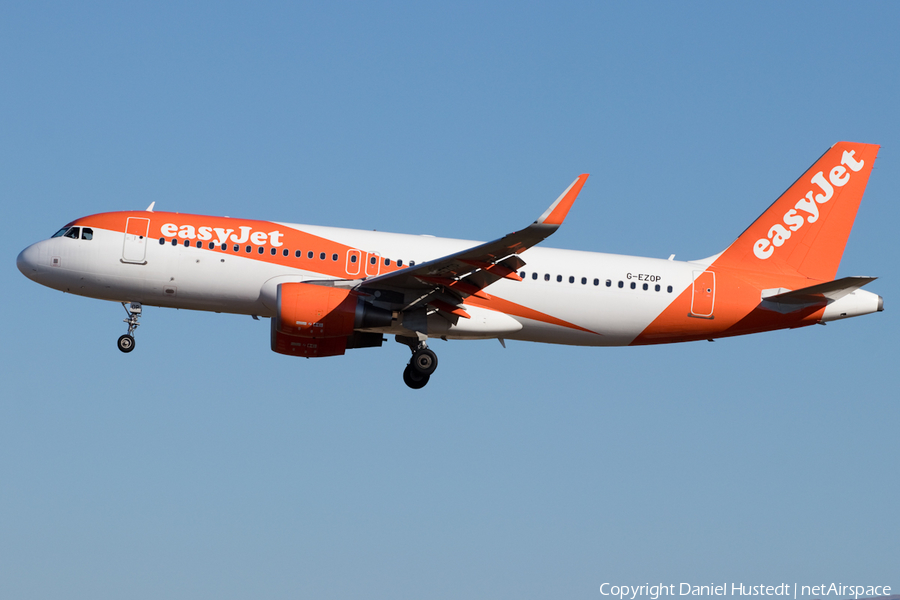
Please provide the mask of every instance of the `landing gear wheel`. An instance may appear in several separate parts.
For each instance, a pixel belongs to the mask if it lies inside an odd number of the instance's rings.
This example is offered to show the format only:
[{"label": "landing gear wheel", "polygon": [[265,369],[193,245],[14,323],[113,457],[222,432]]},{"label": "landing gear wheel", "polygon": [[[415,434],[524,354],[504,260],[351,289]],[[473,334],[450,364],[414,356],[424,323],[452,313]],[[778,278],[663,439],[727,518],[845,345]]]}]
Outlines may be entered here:
[{"label": "landing gear wheel", "polygon": [[438,360],[436,354],[426,346],[414,351],[410,364],[418,374],[426,377],[431,375],[437,369]]},{"label": "landing gear wheel", "polygon": [[404,370],[403,377],[404,383],[409,387],[413,389],[422,389],[428,382],[431,376],[427,375],[420,375],[411,365],[407,365]]},{"label": "landing gear wheel", "polygon": [[134,332],[139,325],[139,319],[142,313],[142,305],[138,302],[131,302],[129,303],[123,302],[121,303],[126,312],[129,317],[123,321],[128,325],[128,332],[118,338],[117,345],[120,351],[124,353],[130,353],[134,348],[135,344],[135,340],[133,336]]},{"label": "landing gear wheel", "polygon": [[134,349],[135,345],[135,339],[130,335],[126,334],[118,337],[117,345],[120,351],[124,353],[129,353]]}]

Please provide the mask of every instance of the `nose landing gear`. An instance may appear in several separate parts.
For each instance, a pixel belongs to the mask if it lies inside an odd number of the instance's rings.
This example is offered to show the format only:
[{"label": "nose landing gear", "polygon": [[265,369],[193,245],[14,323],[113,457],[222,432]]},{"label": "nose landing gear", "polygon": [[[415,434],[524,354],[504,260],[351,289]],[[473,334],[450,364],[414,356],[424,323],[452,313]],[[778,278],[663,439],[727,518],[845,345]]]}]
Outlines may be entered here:
[{"label": "nose landing gear", "polygon": [[129,317],[123,321],[128,325],[128,332],[118,338],[117,345],[120,351],[124,353],[129,353],[135,348],[135,340],[133,334],[136,329],[139,325],[139,319],[142,313],[142,304],[135,302],[129,303],[121,302]]},{"label": "nose landing gear", "polygon": [[427,384],[431,376],[437,368],[438,360],[436,355],[427,345],[424,339],[420,340],[416,338],[409,338],[402,336],[397,336],[397,341],[405,344],[409,346],[412,352],[412,357],[403,372],[403,380],[406,385],[413,389],[421,389]]}]

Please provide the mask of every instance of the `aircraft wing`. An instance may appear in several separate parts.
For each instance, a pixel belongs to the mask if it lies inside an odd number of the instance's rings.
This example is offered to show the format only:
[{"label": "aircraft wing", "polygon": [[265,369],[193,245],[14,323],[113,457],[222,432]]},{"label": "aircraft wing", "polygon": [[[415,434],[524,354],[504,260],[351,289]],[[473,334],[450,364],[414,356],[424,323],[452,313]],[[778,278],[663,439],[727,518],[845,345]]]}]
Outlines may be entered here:
[{"label": "aircraft wing", "polygon": [[[422,291],[418,303],[428,304],[433,308],[468,318],[468,314],[458,305],[462,298],[472,295],[484,299],[490,298],[482,289],[503,278],[521,281],[517,271],[525,264],[519,254],[541,242],[557,230],[562,223],[589,175],[581,174],[536,221],[527,227],[498,239],[449,255],[390,273],[367,279],[359,286],[361,291],[384,289]],[[430,291],[436,292],[431,298],[426,297]]]}]

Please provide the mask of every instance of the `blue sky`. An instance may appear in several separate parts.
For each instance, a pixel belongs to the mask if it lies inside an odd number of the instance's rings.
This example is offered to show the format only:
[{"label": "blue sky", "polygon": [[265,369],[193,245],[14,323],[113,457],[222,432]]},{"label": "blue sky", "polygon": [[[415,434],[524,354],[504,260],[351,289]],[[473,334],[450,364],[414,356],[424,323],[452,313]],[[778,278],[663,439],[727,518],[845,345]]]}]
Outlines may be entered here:
[{"label": "blue sky", "polygon": [[[425,4],[53,3],[0,4],[0,195],[5,214],[0,421],[0,596],[14,598],[599,598],[599,584],[714,582],[892,585],[897,590],[898,493],[897,238],[899,9],[895,4],[513,3]],[[121,306],[57,293],[26,280],[14,267],[16,253],[76,217],[112,209],[159,209],[487,240],[528,224],[581,172],[592,174],[564,226],[545,245],[656,257],[699,258],[721,251],[826,149],[840,139],[883,145],[838,274],[880,276],[868,289],[884,296],[886,312],[819,327],[704,343],[642,348],[594,349],[497,342],[437,342],[440,368],[423,392],[408,391],[399,377],[409,351],[394,342],[331,359],[297,360],[269,352],[267,323],[244,317],[147,308],[134,354],[121,355],[113,342],[125,330]]]}]

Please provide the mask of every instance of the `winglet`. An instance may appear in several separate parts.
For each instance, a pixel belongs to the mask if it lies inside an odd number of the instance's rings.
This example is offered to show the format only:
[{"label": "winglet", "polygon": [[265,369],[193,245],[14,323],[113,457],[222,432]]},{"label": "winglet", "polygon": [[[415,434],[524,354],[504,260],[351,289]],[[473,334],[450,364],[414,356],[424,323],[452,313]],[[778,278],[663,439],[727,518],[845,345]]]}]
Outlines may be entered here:
[{"label": "winglet", "polygon": [[147,207],[146,212],[153,212],[153,209],[155,205],[155,201],[154,201]]},{"label": "winglet", "polygon": [[581,174],[534,223],[558,226],[562,224],[569,211],[582,188],[589,174]]}]

